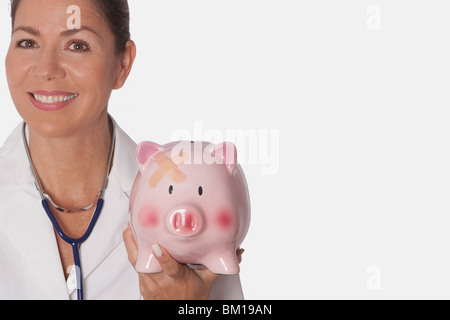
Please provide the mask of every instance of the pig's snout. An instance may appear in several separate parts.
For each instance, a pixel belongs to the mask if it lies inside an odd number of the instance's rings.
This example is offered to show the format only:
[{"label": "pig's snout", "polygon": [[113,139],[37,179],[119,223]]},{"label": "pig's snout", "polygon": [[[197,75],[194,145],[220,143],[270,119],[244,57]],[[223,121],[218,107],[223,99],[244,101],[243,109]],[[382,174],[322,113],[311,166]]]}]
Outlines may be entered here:
[{"label": "pig's snout", "polygon": [[201,214],[196,210],[192,208],[181,208],[173,211],[169,216],[169,229],[173,234],[184,237],[190,237],[196,235],[202,228],[203,223]]}]

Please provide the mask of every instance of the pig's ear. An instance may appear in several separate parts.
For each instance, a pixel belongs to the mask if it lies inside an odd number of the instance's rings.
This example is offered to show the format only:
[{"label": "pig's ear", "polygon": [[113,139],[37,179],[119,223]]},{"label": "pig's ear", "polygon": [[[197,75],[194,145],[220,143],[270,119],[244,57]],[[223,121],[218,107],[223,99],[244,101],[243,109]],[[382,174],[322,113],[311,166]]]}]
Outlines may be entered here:
[{"label": "pig's ear", "polygon": [[163,150],[162,146],[152,142],[151,142],[146,141],[139,144],[136,149],[136,159],[140,170],[142,174],[143,173],[145,169],[147,160],[153,155],[158,152],[162,150]]},{"label": "pig's ear", "polygon": [[229,142],[225,142],[221,144],[213,145],[211,149],[212,155],[217,161],[216,163],[224,164],[227,167],[231,174],[233,174],[237,163],[237,150],[234,144]]}]

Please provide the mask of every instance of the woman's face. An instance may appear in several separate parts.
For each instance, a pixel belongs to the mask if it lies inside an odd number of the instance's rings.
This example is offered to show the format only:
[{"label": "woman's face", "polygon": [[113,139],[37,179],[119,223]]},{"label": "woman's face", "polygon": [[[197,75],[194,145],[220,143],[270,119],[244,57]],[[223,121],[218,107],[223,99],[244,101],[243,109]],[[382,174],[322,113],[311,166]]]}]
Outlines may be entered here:
[{"label": "woman's face", "polygon": [[[6,60],[6,70],[9,88],[17,110],[33,131],[47,137],[62,137],[78,132],[82,132],[96,124],[107,112],[108,101],[112,90],[122,86],[124,81],[121,69],[121,56],[115,52],[115,38],[107,23],[95,5],[89,0],[22,0],[15,16],[11,43]],[[80,8],[80,26],[73,25],[74,12],[67,10],[74,3]]]}]

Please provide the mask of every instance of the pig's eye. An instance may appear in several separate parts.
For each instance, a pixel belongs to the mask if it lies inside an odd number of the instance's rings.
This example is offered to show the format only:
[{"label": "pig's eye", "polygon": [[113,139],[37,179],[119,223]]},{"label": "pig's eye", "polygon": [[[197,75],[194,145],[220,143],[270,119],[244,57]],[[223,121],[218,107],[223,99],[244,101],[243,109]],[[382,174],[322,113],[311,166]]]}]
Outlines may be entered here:
[{"label": "pig's eye", "polygon": [[173,187],[174,186],[170,185],[169,190],[169,194],[172,194],[173,192]]},{"label": "pig's eye", "polygon": [[202,186],[199,186],[198,191],[198,193],[201,197],[203,193],[203,189]]}]

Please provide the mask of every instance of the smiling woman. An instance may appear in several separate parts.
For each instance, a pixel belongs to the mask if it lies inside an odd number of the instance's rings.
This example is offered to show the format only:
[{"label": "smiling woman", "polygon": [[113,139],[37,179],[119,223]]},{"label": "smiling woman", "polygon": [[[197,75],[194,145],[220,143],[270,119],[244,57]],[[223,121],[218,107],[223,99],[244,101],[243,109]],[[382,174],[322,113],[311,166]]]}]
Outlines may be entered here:
[{"label": "smiling woman", "polygon": [[[12,29],[11,41],[5,62],[8,85],[14,105],[24,122],[13,132],[0,151],[0,199],[4,205],[0,206],[0,298],[11,299],[75,298],[78,290],[78,298],[96,299],[153,298],[220,298],[235,299],[242,298],[239,276],[221,278],[207,270],[193,270],[176,262],[163,247],[158,249],[160,262],[166,272],[156,275],[137,274],[134,269],[137,250],[130,227],[121,232],[124,222],[128,220],[128,196],[138,169],[134,159],[136,145],[117,125],[107,112],[111,93],[124,85],[130,73],[136,54],[135,44],[130,39],[128,2],[123,0],[12,0],[11,5]],[[79,8],[80,24],[69,24],[75,4]]]},{"label": "smiling woman", "polygon": [[[123,85],[130,70],[134,53],[134,44],[127,39],[124,52],[128,50],[128,54],[117,55],[117,48],[122,47],[122,43],[116,42],[116,38],[106,18],[107,14],[100,14],[98,4],[102,1],[83,1],[81,7],[83,26],[79,29],[67,29],[67,9],[73,1],[38,1],[15,1],[11,9],[13,24],[12,39],[6,62],[6,71],[11,94],[19,113],[33,131],[37,131],[48,137],[58,137],[82,129],[100,130],[98,119],[103,118],[102,124],[103,130],[107,127],[107,105],[112,89],[118,89]],[[66,101],[59,102],[60,96],[67,97]],[[60,111],[57,113],[45,113],[41,111]],[[49,10],[52,11],[52,19],[48,19]],[[130,32],[125,32],[125,36],[119,37],[126,39]],[[35,95],[40,95],[43,99],[37,100]],[[31,25],[29,16],[34,16]],[[61,121],[62,117],[70,121]]]}]

